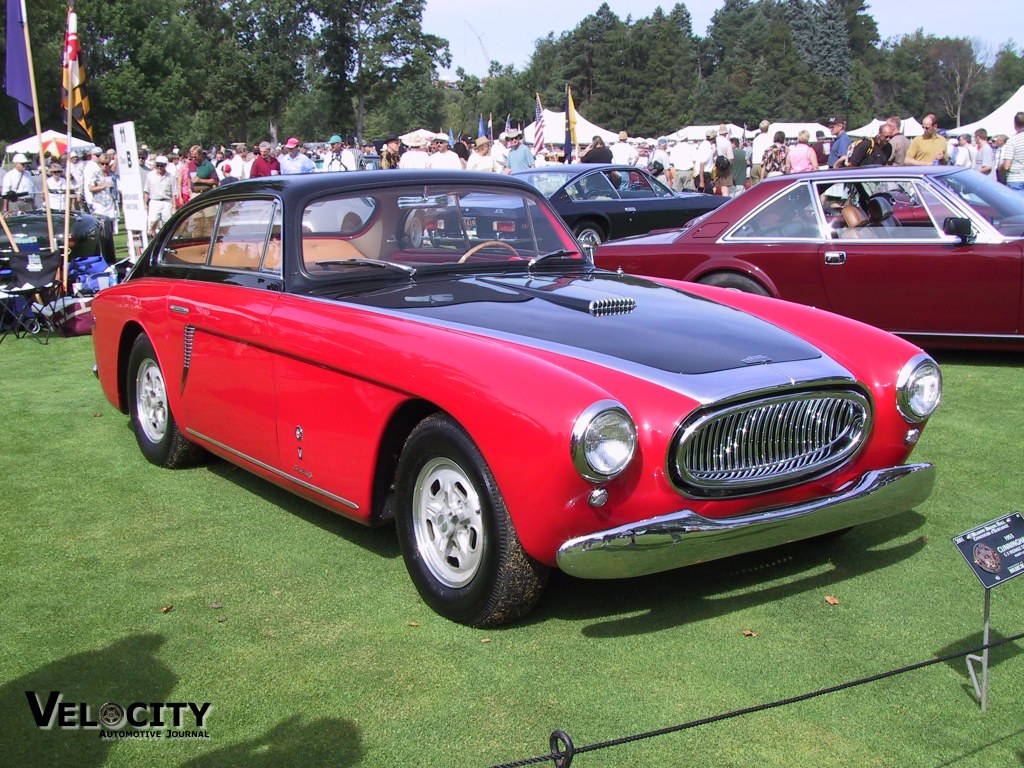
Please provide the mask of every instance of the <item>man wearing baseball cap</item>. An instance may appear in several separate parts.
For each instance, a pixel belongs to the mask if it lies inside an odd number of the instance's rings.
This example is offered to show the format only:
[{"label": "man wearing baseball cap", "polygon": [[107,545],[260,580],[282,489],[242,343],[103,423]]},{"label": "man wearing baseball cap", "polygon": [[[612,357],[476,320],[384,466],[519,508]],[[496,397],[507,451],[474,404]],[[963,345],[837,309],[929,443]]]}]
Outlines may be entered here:
[{"label": "man wearing baseball cap", "polygon": [[3,176],[2,187],[3,210],[27,212],[33,209],[35,188],[33,183],[31,174],[27,168],[28,159],[23,153],[16,153],[12,159],[14,167]]},{"label": "man wearing baseball cap", "polygon": [[143,187],[143,193],[144,203],[147,209],[150,236],[154,235],[159,226],[166,222],[172,214],[175,188],[175,178],[167,171],[168,159],[165,155],[158,155],[154,160],[154,169],[147,173]]},{"label": "man wearing baseball cap", "polygon": [[315,164],[308,156],[300,151],[300,143],[299,138],[292,136],[285,143],[285,152],[278,157],[282,175],[289,175],[311,173],[316,171]]}]

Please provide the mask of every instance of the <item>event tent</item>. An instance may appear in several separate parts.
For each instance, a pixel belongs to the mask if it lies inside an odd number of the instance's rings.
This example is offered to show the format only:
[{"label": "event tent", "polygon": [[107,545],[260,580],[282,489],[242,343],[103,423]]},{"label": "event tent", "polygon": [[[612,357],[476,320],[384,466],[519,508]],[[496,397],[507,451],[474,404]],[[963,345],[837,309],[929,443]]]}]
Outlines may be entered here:
[{"label": "event tent", "polygon": [[[56,155],[62,154],[67,145],[67,135],[53,130],[47,130],[42,133],[42,148]],[[40,146],[40,138],[33,134],[26,138],[8,145],[5,149],[6,154],[22,153],[39,155],[41,153]],[[71,146],[73,150],[85,151],[94,147],[93,142],[71,137]]]},{"label": "event tent", "polygon": [[[698,125],[687,126],[678,130],[674,133],[669,135],[668,138],[683,141],[703,141],[706,137],[708,131],[714,131],[717,135],[719,127],[719,123],[712,125]],[[735,124],[727,123],[728,135],[731,138],[736,138],[740,139],[751,136],[753,132],[748,132],[744,134],[743,128]]]},{"label": "event tent", "polygon": [[[851,136],[860,137],[872,137],[877,135],[880,127],[886,121],[876,118],[866,125],[856,129],[849,129],[848,132]],[[918,120],[914,117],[909,117],[902,121],[903,134],[909,138],[912,138],[923,134],[923,128]]]},{"label": "event tent", "polygon": [[1024,86],[1021,86],[1006,102],[986,117],[972,123],[949,130],[949,135],[972,134],[979,128],[984,128],[990,137],[1002,134],[1009,136],[1013,136],[1015,132],[1014,121],[1014,114],[1024,111]]},{"label": "event tent", "polygon": [[[607,130],[587,120],[577,110],[576,115],[576,140],[579,145],[589,145],[594,136],[600,136],[607,144],[618,140],[618,133]],[[543,113],[544,132],[542,138],[543,144],[552,144],[563,145],[565,140],[565,112],[555,112],[545,109]],[[528,144],[534,144],[537,122],[533,121],[523,129],[524,141]]]}]

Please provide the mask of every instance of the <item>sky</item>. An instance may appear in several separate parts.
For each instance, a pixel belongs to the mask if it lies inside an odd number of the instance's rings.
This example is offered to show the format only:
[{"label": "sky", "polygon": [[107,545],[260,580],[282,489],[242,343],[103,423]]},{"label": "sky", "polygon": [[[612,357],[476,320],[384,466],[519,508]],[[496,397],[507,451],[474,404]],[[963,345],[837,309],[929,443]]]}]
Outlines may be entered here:
[{"label": "sky", "polygon": [[[507,6],[458,0],[427,0],[423,18],[423,31],[448,39],[453,61],[450,71],[441,74],[452,76],[459,65],[470,75],[485,76],[490,59],[519,69],[525,68],[535,48],[535,41],[552,32],[556,38],[575,27],[581,19],[594,13],[601,6],[601,0],[520,0]],[[884,1],[867,2],[868,13],[874,17],[883,40],[914,33],[919,27],[926,34],[942,37],[964,37],[976,39],[989,48],[992,56],[1009,40],[1015,40],[1019,49],[1024,46],[1024,35],[1016,25],[1007,28],[1005,21],[1019,18],[1020,0],[990,0],[977,12],[958,0],[929,0],[925,5],[909,0]],[[621,20],[649,17],[659,5],[667,14],[676,1],[660,2],[656,0],[607,0],[609,7]],[[723,0],[688,0],[684,3],[690,13],[695,34],[705,37],[713,13],[724,4]]]}]

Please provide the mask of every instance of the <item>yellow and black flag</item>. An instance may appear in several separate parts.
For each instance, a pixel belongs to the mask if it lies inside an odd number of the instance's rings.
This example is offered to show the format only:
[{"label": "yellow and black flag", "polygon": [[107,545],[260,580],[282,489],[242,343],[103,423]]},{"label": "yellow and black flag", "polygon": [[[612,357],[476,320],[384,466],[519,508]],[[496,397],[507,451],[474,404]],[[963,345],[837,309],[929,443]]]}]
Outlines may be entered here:
[{"label": "yellow and black flag", "polygon": [[68,0],[67,28],[63,64],[63,82],[61,100],[61,106],[66,111],[70,108],[72,120],[93,140],[93,131],[89,98],[85,87],[86,73],[80,57],[80,49],[77,28],[77,15],[75,9],[75,0]]}]

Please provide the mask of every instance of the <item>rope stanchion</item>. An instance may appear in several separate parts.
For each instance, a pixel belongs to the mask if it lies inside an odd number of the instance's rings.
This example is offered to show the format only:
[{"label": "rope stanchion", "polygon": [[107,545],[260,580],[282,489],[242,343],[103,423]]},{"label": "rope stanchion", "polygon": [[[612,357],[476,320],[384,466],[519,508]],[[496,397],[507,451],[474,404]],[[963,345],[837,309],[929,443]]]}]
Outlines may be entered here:
[{"label": "rope stanchion", "polygon": [[550,735],[551,753],[513,762],[495,765],[490,768],[516,768],[552,761],[557,768],[569,768],[574,755],[604,749],[738,717],[805,701],[927,667],[972,655],[1006,644],[1024,639],[1024,632],[975,648],[920,662],[889,671],[780,700],[753,706],[676,725],[581,747],[575,747],[566,731],[557,730]]}]

